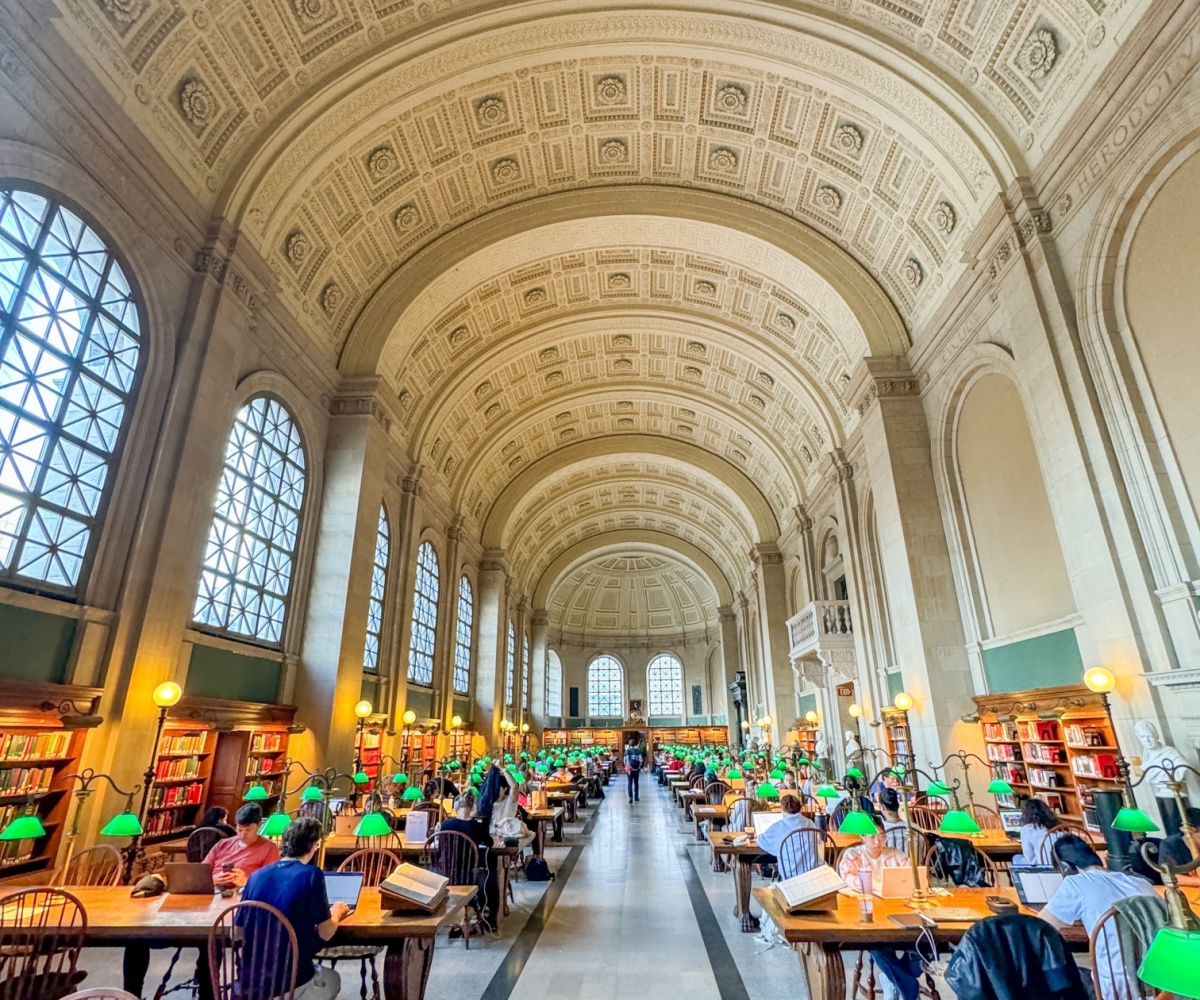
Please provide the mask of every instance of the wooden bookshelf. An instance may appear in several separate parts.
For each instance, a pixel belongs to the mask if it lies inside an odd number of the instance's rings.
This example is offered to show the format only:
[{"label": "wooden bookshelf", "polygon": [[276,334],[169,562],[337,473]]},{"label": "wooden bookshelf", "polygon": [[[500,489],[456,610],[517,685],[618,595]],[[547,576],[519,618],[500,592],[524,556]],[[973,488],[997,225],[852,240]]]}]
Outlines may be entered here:
[{"label": "wooden bookshelf", "polygon": [[283,726],[258,726],[218,733],[207,801],[208,806],[218,805],[226,808],[232,817],[245,800],[246,791],[253,785],[261,783],[268,791],[268,798],[259,802],[266,813],[271,812],[282,791],[284,779],[283,768],[288,752],[290,735]]},{"label": "wooden bookshelf", "polygon": [[20,815],[37,814],[47,835],[26,841],[0,842],[0,879],[16,878],[52,868],[56,863],[62,835],[69,821],[73,784],[66,776],[77,772],[87,733],[70,725],[86,725],[93,716],[101,692],[96,689],[73,686],[6,681],[0,694],[0,830]]},{"label": "wooden bookshelf", "polygon": [[[1093,793],[1098,790],[1120,790],[1115,738],[1098,697],[1080,686],[1020,692],[974,698],[982,718],[980,723],[988,762],[994,765],[996,775],[1007,781],[1014,789],[1014,796],[999,799],[1000,806],[1017,807],[1028,797],[1040,798],[1063,817],[1083,824],[1088,830],[1101,831],[1094,809]],[[1020,706],[1021,712],[1011,712],[1013,706]]]},{"label": "wooden bookshelf", "polygon": [[143,825],[145,832],[143,843],[150,844],[191,833],[206,805],[217,735],[213,729],[168,719],[157,747],[153,778],[147,803],[147,813]]},{"label": "wooden bookshelf", "polygon": [[912,741],[910,729],[906,719],[906,713],[892,707],[882,709],[885,743],[885,749],[896,763],[904,763],[907,767],[912,751]]},{"label": "wooden bookshelf", "polygon": [[363,772],[367,774],[370,780],[362,791],[369,792],[377,789],[382,757],[382,725],[368,723],[364,728],[361,734],[356,730],[355,737],[355,746],[356,754],[360,760]]}]

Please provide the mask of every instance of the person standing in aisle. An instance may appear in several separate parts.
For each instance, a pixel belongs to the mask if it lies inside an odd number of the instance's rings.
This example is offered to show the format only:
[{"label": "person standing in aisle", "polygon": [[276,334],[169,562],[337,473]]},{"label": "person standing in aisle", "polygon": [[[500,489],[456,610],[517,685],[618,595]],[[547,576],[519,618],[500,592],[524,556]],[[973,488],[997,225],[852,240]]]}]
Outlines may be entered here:
[{"label": "person standing in aisle", "polygon": [[634,740],[627,745],[624,757],[624,762],[627,775],[629,803],[640,801],[639,794],[639,786],[640,772],[643,766],[644,758],[641,748]]}]

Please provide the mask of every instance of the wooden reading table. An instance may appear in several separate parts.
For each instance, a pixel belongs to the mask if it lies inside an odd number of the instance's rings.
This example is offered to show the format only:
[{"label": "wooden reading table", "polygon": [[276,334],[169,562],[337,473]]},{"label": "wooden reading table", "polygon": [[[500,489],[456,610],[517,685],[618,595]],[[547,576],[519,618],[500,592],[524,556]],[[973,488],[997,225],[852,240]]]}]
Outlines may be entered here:
[{"label": "wooden reading table", "polygon": [[684,809],[684,817],[685,821],[693,821],[693,803],[703,802],[706,794],[703,789],[696,789],[688,788],[679,792],[679,797]]},{"label": "wooden reading table", "polygon": [[724,805],[711,805],[702,803],[694,806],[692,812],[696,843],[704,843],[705,839],[700,828],[700,823],[704,820],[709,820],[710,829],[723,828],[728,818],[728,807]]},{"label": "wooden reading table", "polygon": [[564,807],[566,814],[566,821],[571,822],[576,822],[577,810],[581,796],[580,790],[574,789],[568,790],[548,790],[547,799],[550,804]]},{"label": "wooden reading table", "polygon": [[526,813],[529,820],[536,823],[536,832],[533,850],[534,855],[539,857],[544,854],[545,842],[546,824],[550,823],[557,826],[564,814],[564,809],[560,805],[544,809],[527,809]]},{"label": "wooden reading table", "polygon": [[[87,914],[84,942],[86,946],[115,947],[138,943],[174,947],[196,947],[206,950],[209,931],[218,916],[241,897],[163,895],[144,899],[131,899],[129,886],[75,888],[65,890],[79,900]],[[437,933],[444,927],[461,922],[461,912],[476,890],[454,887],[444,905],[433,915],[398,915],[382,909],[377,889],[364,889],[356,910],[341,923],[329,945],[372,943],[387,946],[383,975],[384,995],[389,1000],[421,1000],[425,992]],[[37,934],[43,928],[31,928]]]}]

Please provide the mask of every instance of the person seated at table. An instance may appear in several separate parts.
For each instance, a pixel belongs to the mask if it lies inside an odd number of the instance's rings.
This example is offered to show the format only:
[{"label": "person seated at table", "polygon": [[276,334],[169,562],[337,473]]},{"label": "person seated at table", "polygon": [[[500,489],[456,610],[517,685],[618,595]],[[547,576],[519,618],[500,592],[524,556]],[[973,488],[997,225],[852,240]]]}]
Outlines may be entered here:
[{"label": "person seated at table", "polygon": [[501,825],[506,821],[516,817],[518,813],[520,786],[514,777],[506,769],[500,769],[501,783],[491,807],[489,828],[492,835],[496,836]]},{"label": "person seated at table", "polygon": [[435,778],[432,768],[426,768],[422,775],[424,781],[423,792],[425,799],[432,801],[439,801],[446,798],[455,798],[459,793],[457,786],[446,776],[440,775]]},{"label": "person seated at table", "polygon": [[[340,991],[341,979],[335,970],[314,965],[316,955],[335,934],[338,926],[352,911],[344,901],[329,903],[322,871],[313,862],[321,843],[322,829],[318,821],[309,816],[291,822],[282,834],[279,852],[283,857],[251,875],[243,891],[242,900],[262,902],[274,907],[287,917],[297,937],[297,976],[294,1000],[334,1000]],[[252,951],[255,930],[255,916],[251,912],[240,925],[247,938],[246,949]],[[252,983],[241,983],[241,996],[263,996],[263,990]],[[265,975],[273,976],[276,962],[258,963],[244,962],[243,967],[263,966]]]},{"label": "person seated at table", "polygon": [[692,762],[692,763],[686,775],[689,781],[694,780],[695,778],[703,775],[705,770],[703,762],[698,758]]},{"label": "person seated at table", "polygon": [[817,867],[821,862],[815,851],[815,846],[807,843],[795,851],[789,849],[787,858],[780,858],[780,850],[785,839],[796,830],[817,830],[816,825],[802,813],[802,802],[797,796],[783,796],[780,802],[782,816],[757,838],[757,845],[763,853],[780,862],[780,877],[789,878]]},{"label": "person seated at table", "polygon": [[228,823],[228,810],[220,806],[212,806],[206,810],[199,824],[200,827],[206,827],[220,830],[227,837],[233,837],[236,832],[233,826]]},{"label": "person seated at table", "polygon": [[[1081,923],[1089,935],[1103,914],[1117,901],[1136,896],[1156,896],[1155,890],[1149,882],[1135,875],[1108,870],[1090,845],[1074,834],[1064,834],[1054,841],[1051,851],[1054,866],[1065,877],[1038,915],[1060,931],[1076,923]],[[1120,950],[1116,951],[1114,961],[1112,949],[1119,948],[1114,929],[1110,927],[1097,939],[1095,960],[1100,970],[1101,996],[1140,996],[1135,970],[1126,969],[1123,982],[1119,971],[1115,977],[1108,971],[1121,966]]]},{"label": "person seated at table", "polygon": [[[493,837],[488,824],[476,815],[476,795],[469,789],[456,797],[454,804],[455,816],[443,820],[437,828],[442,831],[464,834],[474,842],[479,851],[479,868],[476,873],[478,880],[477,884],[483,904],[480,910],[480,918],[484,926],[489,928],[498,926],[499,898],[496,859],[492,853]],[[492,816],[495,817],[499,798],[492,808]],[[502,768],[501,774],[508,773]]]},{"label": "person seated at table", "polygon": [[1020,831],[1021,852],[1013,858],[1013,864],[1022,865],[1032,865],[1047,864],[1049,860],[1049,849],[1045,842],[1059,822],[1058,818],[1045,802],[1040,799],[1031,797],[1025,801],[1022,811]]},{"label": "person seated at table", "polygon": [[212,867],[214,885],[220,889],[244,886],[253,873],[279,859],[279,850],[272,841],[259,835],[259,829],[263,821],[262,808],[256,803],[250,802],[240,807],[235,816],[236,832],[234,837],[218,841],[210,850],[203,860]]},{"label": "person seated at table", "polygon": [[839,858],[837,868],[839,874],[853,889],[860,890],[859,872],[870,871],[872,876],[872,885],[882,885],[882,869],[904,867],[911,864],[909,856],[903,852],[887,845],[884,833],[863,836],[861,844],[846,849]]},{"label": "person seated at table", "polygon": [[884,833],[896,829],[906,829],[906,824],[900,813],[900,805],[899,794],[895,789],[884,787],[879,794],[879,812],[883,827]]}]

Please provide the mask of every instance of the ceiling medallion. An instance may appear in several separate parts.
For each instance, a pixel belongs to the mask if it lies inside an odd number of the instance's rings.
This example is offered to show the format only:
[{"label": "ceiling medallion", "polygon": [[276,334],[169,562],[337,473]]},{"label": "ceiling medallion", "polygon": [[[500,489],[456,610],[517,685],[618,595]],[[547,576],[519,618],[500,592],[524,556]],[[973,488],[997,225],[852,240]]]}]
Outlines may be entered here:
[{"label": "ceiling medallion", "polygon": [[179,108],[185,119],[194,127],[202,130],[211,122],[216,113],[217,103],[212,91],[199,78],[190,78],[183,83],[179,93]]},{"label": "ceiling medallion", "polygon": [[936,229],[945,236],[949,236],[953,231],[957,222],[955,210],[948,202],[942,201],[935,206],[932,217]]},{"label": "ceiling medallion", "polygon": [[311,243],[302,231],[296,230],[289,235],[285,243],[285,255],[289,262],[297,266],[301,265],[308,256],[311,250]]},{"label": "ceiling medallion", "polygon": [[738,165],[738,156],[735,150],[728,147],[716,147],[711,152],[709,158],[709,169],[729,173],[736,172]]},{"label": "ceiling medallion", "polygon": [[626,101],[627,91],[627,86],[624,79],[618,76],[607,76],[597,80],[595,86],[595,95],[596,103],[601,106],[610,106],[622,104]]},{"label": "ceiling medallion", "polygon": [[343,297],[343,293],[337,283],[331,281],[324,288],[322,292],[320,301],[322,307],[326,313],[332,315],[337,309],[341,302]]},{"label": "ceiling medallion", "polygon": [[336,12],[331,0],[292,0],[292,7],[298,19],[307,26],[317,26],[328,20]]},{"label": "ceiling medallion", "polygon": [[1042,28],[1032,32],[1017,56],[1017,66],[1032,80],[1037,80],[1046,76],[1055,65],[1058,55],[1058,48],[1054,34],[1048,29]]},{"label": "ceiling medallion", "polygon": [[733,84],[726,84],[717,91],[715,99],[716,108],[724,113],[735,114],[744,114],[748,106],[748,97],[745,89]]},{"label": "ceiling medallion", "polygon": [[373,180],[378,180],[384,179],[398,167],[398,161],[394,151],[389,145],[384,145],[377,148],[370,153],[367,162],[368,171]]},{"label": "ceiling medallion", "polygon": [[122,24],[129,24],[135,21],[142,13],[145,7],[145,0],[102,0],[102,5],[106,13],[115,21]]},{"label": "ceiling medallion", "polygon": [[526,291],[523,296],[524,302],[528,305],[536,305],[546,302],[548,298],[547,292],[544,287],[536,287]]},{"label": "ceiling medallion", "polygon": [[491,169],[493,180],[499,184],[510,184],[520,179],[521,175],[521,168],[517,161],[511,158],[504,158],[493,162]]},{"label": "ceiling medallion", "polygon": [[713,297],[716,293],[716,287],[714,283],[704,280],[698,280],[694,286],[696,294],[707,297]]},{"label": "ceiling medallion", "polygon": [[859,153],[862,149],[864,141],[862,132],[853,124],[843,123],[836,127],[833,137],[833,146],[843,153],[853,155]]},{"label": "ceiling medallion", "polygon": [[501,96],[490,96],[480,100],[475,109],[478,122],[482,128],[489,128],[505,123],[510,119],[507,105]]},{"label": "ceiling medallion", "polygon": [[601,160],[608,164],[627,162],[628,158],[628,148],[625,142],[619,139],[610,139],[601,144],[599,151]]},{"label": "ceiling medallion", "polygon": [[901,270],[906,281],[915,289],[921,285],[924,279],[924,271],[920,263],[915,258],[909,257],[903,264]]},{"label": "ceiling medallion", "polygon": [[401,207],[396,213],[394,217],[394,223],[397,229],[402,232],[408,231],[414,228],[420,222],[420,213],[415,204],[410,203]]},{"label": "ceiling medallion", "polygon": [[620,272],[609,274],[608,279],[609,287],[616,289],[628,289],[632,287],[631,277],[628,273]]},{"label": "ceiling medallion", "polygon": [[843,200],[840,192],[834,187],[830,185],[821,185],[815,193],[814,200],[818,208],[831,213],[835,213],[841,208]]}]

